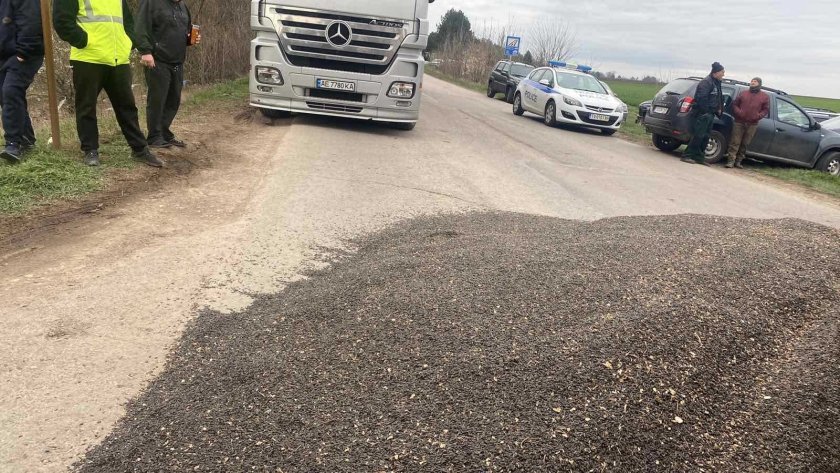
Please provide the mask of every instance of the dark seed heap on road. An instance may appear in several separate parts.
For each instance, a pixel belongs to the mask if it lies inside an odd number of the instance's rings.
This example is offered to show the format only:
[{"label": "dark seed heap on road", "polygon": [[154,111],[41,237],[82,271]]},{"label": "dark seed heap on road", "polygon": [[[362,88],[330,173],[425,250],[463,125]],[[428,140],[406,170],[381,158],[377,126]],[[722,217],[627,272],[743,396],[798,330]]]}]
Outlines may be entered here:
[{"label": "dark seed heap on road", "polygon": [[698,471],[840,472],[840,261],[839,232],[796,220],[760,221],[693,216],[621,218],[589,223],[514,214],[474,214],[414,220],[358,242],[358,253],[276,295],[259,299],[248,311],[232,316],[204,312],[188,329],[165,370],[130,407],[119,427],[76,468],[85,472],[271,471],[280,472]]}]

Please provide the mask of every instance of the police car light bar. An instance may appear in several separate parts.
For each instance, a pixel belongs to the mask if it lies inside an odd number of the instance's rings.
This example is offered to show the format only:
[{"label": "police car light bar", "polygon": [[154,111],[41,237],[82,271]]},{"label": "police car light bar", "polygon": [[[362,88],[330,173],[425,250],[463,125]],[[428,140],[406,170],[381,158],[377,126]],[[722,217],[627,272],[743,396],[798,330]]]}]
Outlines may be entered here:
[{"label": "police car light bar", "polygon": [[571,70],[574,70],[586,73],[590,73],[593,69],[592,67],[583,65],[572,64],[561,61],[549,61],[549,66],[556,68],[563,68]]}]

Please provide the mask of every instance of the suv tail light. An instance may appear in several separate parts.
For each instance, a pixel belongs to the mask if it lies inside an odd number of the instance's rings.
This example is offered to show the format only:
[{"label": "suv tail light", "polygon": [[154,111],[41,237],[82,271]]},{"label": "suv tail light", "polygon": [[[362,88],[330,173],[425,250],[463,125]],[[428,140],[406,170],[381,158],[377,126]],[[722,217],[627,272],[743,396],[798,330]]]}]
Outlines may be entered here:
[{"label": "suv tail light", "polygon": [[691,109],[695,101],[693,97],[687,97],[680,101],[680,113],[687,113],[692,110]]}]

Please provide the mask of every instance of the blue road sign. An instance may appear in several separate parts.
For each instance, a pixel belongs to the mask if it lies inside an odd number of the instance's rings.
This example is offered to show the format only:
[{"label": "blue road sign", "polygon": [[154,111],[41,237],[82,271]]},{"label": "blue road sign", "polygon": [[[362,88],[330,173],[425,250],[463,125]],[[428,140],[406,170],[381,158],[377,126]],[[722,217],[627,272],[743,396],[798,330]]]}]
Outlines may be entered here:
[{"label": "blue road sign", "polygon": [[521,37],[507,36],[505,43],[505,54],[508,56],[514,56],[519,54],[521,42]]}]

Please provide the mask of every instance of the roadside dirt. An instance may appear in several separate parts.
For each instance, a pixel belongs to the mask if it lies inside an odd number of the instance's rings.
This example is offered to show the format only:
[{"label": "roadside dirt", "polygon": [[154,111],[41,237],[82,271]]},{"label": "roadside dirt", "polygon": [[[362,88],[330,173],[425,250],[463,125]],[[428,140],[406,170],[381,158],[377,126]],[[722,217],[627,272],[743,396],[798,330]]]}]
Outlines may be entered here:
[{"label": "roadside dirt", "polygon": [[[260,185],[275,149],[267,144],[283,137],[288,126],[264,126],[244,107],[235,107],[191,113],[189,122],[177,123],[177,133],[191,145],[185,150],[161,152],[169,165],[162,170],[140,167],[114,173],[104,191],[76,201],[44,205],[25,217],[3,219],[0,225],[0,314],[0,417],[0,471],[43,472],[62,471],[91,443],[108,432],[111,424],[123,414],[123,400],[133,396],[160,367],[166,353],[197,305],[207,303],[207,284],[219,268],[233,263],[220,260],[242,231],[237,223]],[[219,290],[218,305],[224,306],[231,295]]]},{"label": "roadside dirt", "polygon": [[249,130],[249,125],[255,121],[270,122],[257,116],[245,106],[228,105],[220,109],[204,109],[191,111],[188,124],[182,119],[177,124],[179,137],[189,144],[186,149],[155,150],[168,163],[162,170],[139,165],[129,169],[110,169],[103,190],[89,194],[77,199],[46,202],[21,215],[0,215],[0,255],[13,252],[44,237],[54,238],[58,234],[68,231],[66,225],[74,227],[88,219],[129,200],[134,196],[151,193],[169,186],[187,182],[195,177],[195,172],[226,164],[219,162],[223,157],[218,144],[231,141]]}]

